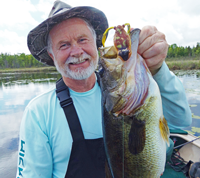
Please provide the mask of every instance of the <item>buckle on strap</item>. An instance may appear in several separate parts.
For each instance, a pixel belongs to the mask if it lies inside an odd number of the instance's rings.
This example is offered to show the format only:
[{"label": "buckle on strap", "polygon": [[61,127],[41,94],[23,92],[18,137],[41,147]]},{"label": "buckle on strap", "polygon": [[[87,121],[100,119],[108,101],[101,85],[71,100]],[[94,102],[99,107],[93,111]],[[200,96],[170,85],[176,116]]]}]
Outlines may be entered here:
[{"label": "buckle on strap", "polygon": [[56,90],[57,96],[60,101],[60,104],[62,108],[63,108],[72,104],[73,104],[72,98],[69,96],[69,92],[66,87],[61,88],[63,89],[60,88],[59,90]]},{"label": "buckle on strap", "polygon": [[72,97],[68,98],[69,99],[62,101],[64,102],[60,102],[61,107],[63,108],[72,104],[73,104],[73,102],[71,98]]}]

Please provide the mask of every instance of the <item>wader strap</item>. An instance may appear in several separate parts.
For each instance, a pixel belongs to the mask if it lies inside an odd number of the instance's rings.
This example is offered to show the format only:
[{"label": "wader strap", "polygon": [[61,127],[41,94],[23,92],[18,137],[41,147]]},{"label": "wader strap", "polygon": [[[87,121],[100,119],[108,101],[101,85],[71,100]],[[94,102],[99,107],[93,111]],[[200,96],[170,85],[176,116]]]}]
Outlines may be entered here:
[{"label": "wader strap", "polygon": [[[65,84],[62,78],[60,78],[56,83],[56,93],[58,98],[60,102],[60,104],[63,109],[68,122],[69,123],[70,123],[69,125],[73,140],[75,141],[84,139],[84,137],[80,123],[77,113],[74,106],[72,98],[70,96],[69,89]],[[95,72],[97,77],[97,81],[100,87],[100,77],[98,72]]]},{"label": "wader strap", "polygon": [[74,106],[72,98],[70,96],[69,90],[67,86],[65,84],[62,78],[60,78],[56,83],[56,93],[59,100],[60,100],[60,104],[64,111],[66,117],[68,121],[69,125],[73,140],[76,141],[85,139],[84,138],[84,137],[80,123],[77,113]]}]

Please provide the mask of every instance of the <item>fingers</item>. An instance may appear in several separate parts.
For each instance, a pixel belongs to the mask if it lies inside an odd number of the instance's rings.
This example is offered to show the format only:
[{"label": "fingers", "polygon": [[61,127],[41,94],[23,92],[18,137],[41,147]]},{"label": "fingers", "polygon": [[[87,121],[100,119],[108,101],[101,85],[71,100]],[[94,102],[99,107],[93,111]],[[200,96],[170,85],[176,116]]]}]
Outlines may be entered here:
[{"label": "fingers", "polygon": [[168,43],[167,45],[166,41],[162,41],[158,43],[156,43],[151,47],[143,53],[143,57],[148,67],[152,74],[153,75],[159,70],[162,65],[162,64],[166,57],[168,49]]},{"label": "fingers", "polygon": [[139,39],[138,53],[143,57],[147,64],[152,74],[154,75],[156,71],[160,68],[167,55],[168,47],[168,45],[165,38],[165,35],[157,30],[157,28],[153,26],[145,26],[141,31]]},{"label": "fingers", "polygon": [[163,61],[166,57],[168,49],[168,43],[167,45],[166,41],[158,41],[152,45],[149,45],[149,48],[145,50],[142,54],[142,56],[144,59],[148,59],[152,58],[156,56],[158,56],[162,59],[159,59]]},{"label": "fingers", "polygon": [[143,43],[145,40],[147,38],[151,36],[157,32],[158,31],[156,27],[154,26],[146,26],[142,28],[139,39],[139,45]]},{"label": "fingers", "polygon": [[[165,35],[157,30],[156,27],[148,26],[147,26],[143,28],[140,35],[139,42],[138,53],[144,57],[145,59],[144,52],[145,52],[151,47],[157,43],[166,42]],[[149,29],[145,29],[148,27],[150,27]],[[148,57],[150,57],[149,55]]]}]

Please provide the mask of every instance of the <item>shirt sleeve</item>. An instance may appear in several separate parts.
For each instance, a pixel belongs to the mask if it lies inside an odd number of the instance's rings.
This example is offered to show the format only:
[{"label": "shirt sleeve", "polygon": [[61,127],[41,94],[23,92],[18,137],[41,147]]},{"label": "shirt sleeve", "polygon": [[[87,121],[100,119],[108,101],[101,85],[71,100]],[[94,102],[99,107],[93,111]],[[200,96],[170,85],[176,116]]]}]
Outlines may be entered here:
[{"label": "shirt sleeve", "polygon": [[165,117],[168,123],[169,128],[172,129],[182,129],[190,125],[192,121],[192,117],[188,102],[186,96],[184,88],[181,81],[176,77],[174,73],[170,71],[166,63],[164,61],[163,64],[160,70],[153,77],[157,83],[159,87],[161,94],[163,110],[164,117]]},{"label": "shirt sleeve", "polygon": [[52,156],[50,147],[47,135],[45,133],[45,127],[43,122],[42,124],[42,118],[43,116],[39,112],[34,110],[33,112],[28,106],[25,110],[22,120],[20,130],[19,146],[18,157],[18,165],[16,178],[22,178],[20,177],[30,178],[34,178],[39,177],[43,178],[52,177]]}]

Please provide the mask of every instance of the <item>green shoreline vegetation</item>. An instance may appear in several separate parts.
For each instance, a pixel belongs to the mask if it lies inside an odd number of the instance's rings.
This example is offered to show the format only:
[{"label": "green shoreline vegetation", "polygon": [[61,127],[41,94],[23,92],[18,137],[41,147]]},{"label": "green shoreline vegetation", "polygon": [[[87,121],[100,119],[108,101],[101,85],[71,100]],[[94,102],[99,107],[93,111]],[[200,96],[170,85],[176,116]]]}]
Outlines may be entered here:
[{"label": "green shoreline vegetation", "polygon": [[[168,52],[166,60],[165,60],[170,70],[194,70],[192,69],[199,70],[200,68],[200,43],[198,42],[196,46],[192,48],[190,46],[186,47],[178,46],[175,44],[169,45]],[[52,71],[56,71],[56,67],[51,67],[41,63],[34,58],[31,54],[27,55],[23,53],[11,55],[7,53],[3,54],[2,52],[0,55],[0,73],[21,72],[31,72]]]},{"label": "green shoreline vegetation", "polygon": [[189,59],[181,58],[181,57],[177,59],[170,59],[170,61],[167,57],[165,61],[167,62],[166,63],[168,66],[170,70],[200,70],[200,56],[196,59],[191,58]]},{"label": "green shoreline vegetation", "polygon": [[31,72],[45,72],[43,71],[48,72],[53,72],[57,71],[55,67],[52,67],[47,66],[43,67],[38,67],[22,68],[10,68],[0,69],[0,74],[3,73],[10,73],[23,72],[25,73],[28,72],[26,73]]}]

